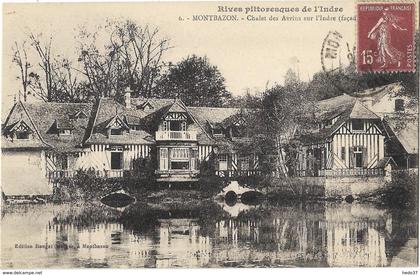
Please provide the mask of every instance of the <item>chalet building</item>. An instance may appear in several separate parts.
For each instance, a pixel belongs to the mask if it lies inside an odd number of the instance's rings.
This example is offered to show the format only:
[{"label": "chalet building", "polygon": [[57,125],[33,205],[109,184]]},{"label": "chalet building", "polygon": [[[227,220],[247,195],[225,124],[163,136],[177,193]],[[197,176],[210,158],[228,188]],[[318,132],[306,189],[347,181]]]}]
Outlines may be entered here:
[{"label": "chalet building", "polygon": [[400,83],[394,83],[366,90],[353,95],[363,102],[363,104],[384,120],[384,124],[386,136],[385,149],[386,155],[392,157],[400,168],[414,168],[418,167],[418,108],[417,104],[413,104],[408,97],[403,95],[400,90],[404,89]]},{"label": "chalet building", "polygon": [[386,85],[377,87],[369,89],[355,93],[351,96],[358,98],[363,104],[380,117],[386,119],[386,118],[395,117],[401,114],[412,116],[417,116],[418,112],[418,106],[411,106],[409,97],[404,95],[401,91],[405,88],[399,83],[393,83]]},{"label": "chalet building", "polygon": [[231,108],[188,107],[179,99],[133,98],[127,92],[122,103],[110,98],[101,98],[95,104],[75,103],[29,103],[17,102],[11,110],[4,123],[2,130],[2,168],[3,178],[2,191],[7,195],[30,195],[51,194],[52,188],[51,181],[57,178],[73,176],[77,170],[93,169],[100,177],[120,177],[136,168],[136,160],[148,158],[156,160],[155,173],[159,179],[188,181],[198,177],[201,162],[211,159],[215,161],[218,172],[222,176],[231,173],[251,173],[258,169],[258,156],[252,152],[242,155],[239,150],[240,144],[249,140],[244,134],[243,110]]},{"label": "chalet building", "polygon": [[[299,149],[296,173],[301,176],[370,176],[383,175],[385,166],[390,165],[394,167],[403,168],[417,167],[418,149],[418,133],[416,123],[405,121],[403,129],[397,129],[404,119],[399,116],[406,111],[403,107],[408,99],[402,98],[393,94],[401,87],[398,83],[364,91],[351,96],[346,94],[318,102],[318,128],[305,133],[298,138],[302,144]],[[415,121],[417,117],[413,111],[412,115]]]}]

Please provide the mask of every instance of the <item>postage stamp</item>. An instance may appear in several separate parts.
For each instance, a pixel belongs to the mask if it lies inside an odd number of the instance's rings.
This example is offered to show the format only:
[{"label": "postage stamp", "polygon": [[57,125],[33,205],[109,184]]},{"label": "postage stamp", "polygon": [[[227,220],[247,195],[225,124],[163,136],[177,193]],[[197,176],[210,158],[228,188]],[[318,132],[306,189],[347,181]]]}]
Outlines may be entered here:
[{"label": "postage stamp", "polygon": [[365,3],[357,5],[357,68],[359,72],[415,72],[415,47],[414,43],[415,21],[415,7],[414,3]]}]

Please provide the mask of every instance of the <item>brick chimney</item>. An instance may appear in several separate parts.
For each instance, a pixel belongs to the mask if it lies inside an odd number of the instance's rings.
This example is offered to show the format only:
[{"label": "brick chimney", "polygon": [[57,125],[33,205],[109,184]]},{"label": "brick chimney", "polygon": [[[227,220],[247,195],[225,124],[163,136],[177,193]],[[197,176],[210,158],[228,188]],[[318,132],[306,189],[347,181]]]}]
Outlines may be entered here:
[{"label": "brick chimney", "polygon": [[124,92],[124,104],[126,108],[131,108],[131,89],[128,87],[127,87]]}]

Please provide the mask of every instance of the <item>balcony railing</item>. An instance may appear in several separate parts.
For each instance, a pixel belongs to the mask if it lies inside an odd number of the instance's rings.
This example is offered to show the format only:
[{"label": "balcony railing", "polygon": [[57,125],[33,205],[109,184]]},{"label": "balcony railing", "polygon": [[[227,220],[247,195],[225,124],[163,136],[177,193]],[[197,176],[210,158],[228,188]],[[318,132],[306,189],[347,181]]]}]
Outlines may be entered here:
[{"label": "balcony railing", "polygon": [[[74,170],[58,170],[54,171],[49,171],[48,176],[49,180],[54,180],[64,178],[72,178],[76,175],[78,171]],[[123,177],[124,173],[128,173],[131,171],[117,170],[98,170],[94,171],[95,176],[99,177],[108,178]]]},{"label": "balcony railing", "polygon": [[384,169],[382,168],[354,168],[350,169],[345,169],[323,170],[318,170],[317,173],[313,170],[301,170],[296,172],[297,176],[304,177],[312,177],[314,176],[325,177],[371,177],[384,176],[385,174]]},{"label": "balcony railing", "polygon": [[261,171],[259,170],[217,170],[215,173],[216,175],[220,177],[233,178],[241,176],[248,176],[257,175],[261,175]]},{"label": "balcony railing", "polygon": [[197,141],[197,133],[194,131],[157,131],[156,134],[156,139],[157,141],[174,140]]}]

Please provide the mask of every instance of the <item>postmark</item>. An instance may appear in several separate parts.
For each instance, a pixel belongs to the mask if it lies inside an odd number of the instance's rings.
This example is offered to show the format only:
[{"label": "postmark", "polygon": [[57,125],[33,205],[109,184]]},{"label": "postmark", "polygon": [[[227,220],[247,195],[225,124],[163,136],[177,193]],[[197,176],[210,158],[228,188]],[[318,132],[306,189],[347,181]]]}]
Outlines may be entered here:
[{"label": "postmark", "polygon": [[374,72],[378,73],[401,72],[415,72],[415,46],[414,42],[415,22],[415,3],[363,3],[357,5],[357,53],[356,62],[358,72]]},{"label": "postmark", "polygon": [[355,70],[355,55],[356,47],[347,41],[347,40],[341,33],[336,30],[330,30],[324,38],[321,49],[321,62],[322,70],[331,81],[331,84],[337,89],[345,93],[351,92],[348,89],[348,85],[343,86],[341,82],[353,83],[357,83],[361,80],[354,74]]}]

